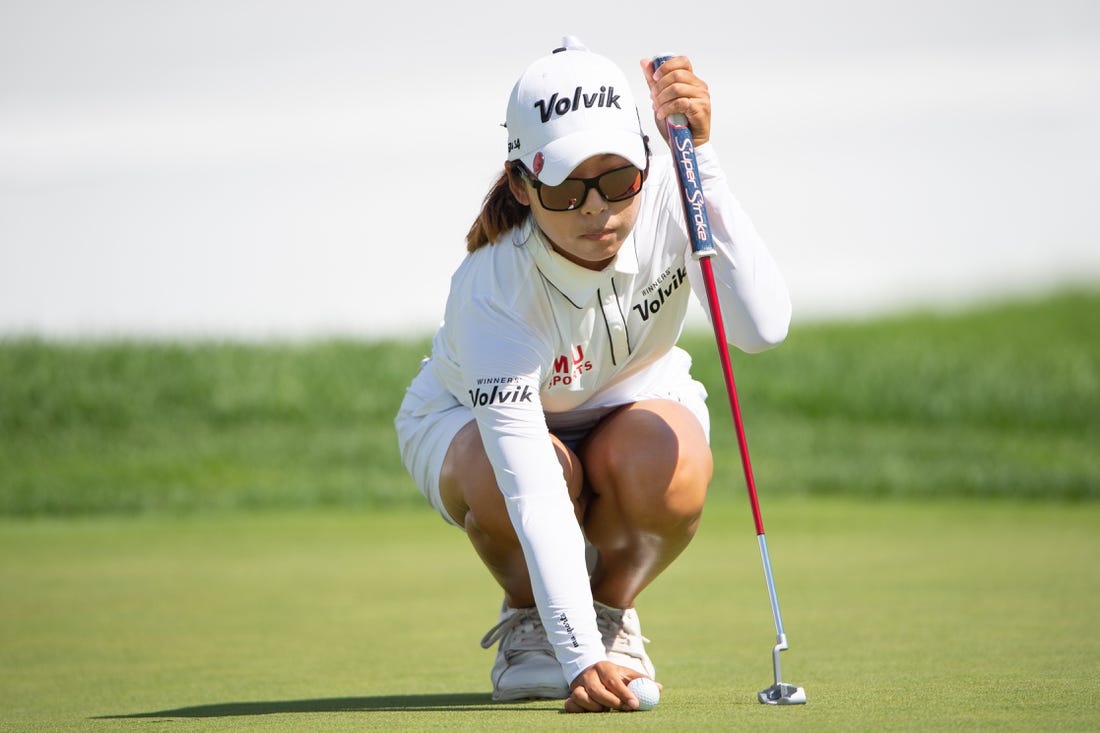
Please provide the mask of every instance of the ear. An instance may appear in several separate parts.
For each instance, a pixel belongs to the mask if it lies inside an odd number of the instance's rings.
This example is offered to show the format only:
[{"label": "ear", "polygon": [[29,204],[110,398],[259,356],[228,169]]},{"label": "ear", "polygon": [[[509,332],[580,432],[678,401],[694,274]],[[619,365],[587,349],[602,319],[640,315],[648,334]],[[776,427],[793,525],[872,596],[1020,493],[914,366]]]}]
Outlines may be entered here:
[{"label": "ear", "polygon": [[525,206],[530,206],[531,204],[529,193],[526,185],[517,167],[508,161],[505,165],[510,190],[514,198],[521,204]]}]

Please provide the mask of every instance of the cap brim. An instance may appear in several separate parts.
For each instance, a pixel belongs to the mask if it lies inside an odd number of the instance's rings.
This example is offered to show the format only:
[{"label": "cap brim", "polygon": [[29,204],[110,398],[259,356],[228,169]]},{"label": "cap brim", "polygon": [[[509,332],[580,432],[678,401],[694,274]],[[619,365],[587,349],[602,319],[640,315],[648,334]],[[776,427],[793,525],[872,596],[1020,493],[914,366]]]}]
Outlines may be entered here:
[{"label": "cap brim", "polygon": [[[621,156],[640,169],[644,169],[647,163],[645,145],[639,130],[583,130],[554,140],[540,149],[520,158],[526,167],[536,174],[539,181],[547,185],[558,185],[568,177],[570,173],[586,160],[596,155],[609,154]],[[541,169],[536,170],[534,160],[541,153],[543,157]]]}]

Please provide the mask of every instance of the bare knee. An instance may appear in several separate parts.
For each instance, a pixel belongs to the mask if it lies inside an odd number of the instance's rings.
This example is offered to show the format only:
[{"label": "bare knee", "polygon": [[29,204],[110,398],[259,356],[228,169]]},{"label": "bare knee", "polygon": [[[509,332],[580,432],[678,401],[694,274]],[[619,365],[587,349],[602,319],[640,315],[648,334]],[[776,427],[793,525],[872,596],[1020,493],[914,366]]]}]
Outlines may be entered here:
[{"label": "bare knee", "polygon": [[492,468],[480,437],[476,422],[470,422],[460,429],[453,439],[441,467],[439,479],[440,498],[445,509],[453,520],[465,527],[467,516],[474,507],[482,507],[499,494]]},{"label": "bare knee", "polygon": [[652,446],[647,450],[622,450],[620,454],[609,461],[608,473],[611,478],[605,485],[605,490],[617,493],[616,503],[624,516],[632,518],[639,527],[653,530],[695,522],[702,512],[712,468],[709,450],[700,450],[672,444],[665,444],[660,446]]},{"label": "bare knee", "polygon": [[586,448],[585,459],[590,482],[598,500],[613,504],[620,519],[638,530],[663,534],[680,530],[693,531],[702,511],[713,468],[712,456],[701,427],[687,409],[671,403],[663,403],[656,411],[638,405],[612,430],[596,435]]}]

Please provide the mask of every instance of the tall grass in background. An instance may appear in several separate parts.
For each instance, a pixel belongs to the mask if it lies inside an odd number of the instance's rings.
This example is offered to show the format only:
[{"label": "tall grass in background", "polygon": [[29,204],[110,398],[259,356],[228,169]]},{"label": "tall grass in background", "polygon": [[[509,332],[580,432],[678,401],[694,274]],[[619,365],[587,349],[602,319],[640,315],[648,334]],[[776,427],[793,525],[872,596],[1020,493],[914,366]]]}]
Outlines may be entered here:
[{"label": "tall grass in background", "polygon": [[[314,506],[384,507],[422,504],[399,462],[391,421],[407,385],[430,346],[427,337],[411,340],[269,343],[0,340],[0,515],[170,512]],[[796,325],[784,346],[753,357],[734,352],[734,367],[760,491],[777,494],[847,494],[860,497],[968,496],[1093,501],[1100,491],[1100,293],[1066,293],[1040,300],[992,305],[960,313],[919,313],[861,322]],[[709,388],[716,467],[715,501],[741,493],[740,470],[713,339],[708,332],[692,332],[680,342],[695,358],[695,373]]]},{"label": "tall grass in background", "polygon": [[384,505],[411,501],[395,448],[392,419],[406,382],[425,346],[416,344],[332,342],[299,344],[183,343],[51,343],[22,340],[0,346],[0,512],[11,514],[168,511],[317,505]]},{"label": "tall grass in background", "polygon": [[[922,313],[861,322],[816,325],[794,330],[785,345],[761,355],[733,357],[753,457],[763,484],[776,491],[867,496],[952,496],[1074,500],[1100,498],[1100,365],[1100,294],[1069,293],[1043,300],[996,304],[959,313]],[[696,372],[711,389],[712,438],[720,471],[733,473],[736,451],[713,344],[709,349],[694,348]]]}]

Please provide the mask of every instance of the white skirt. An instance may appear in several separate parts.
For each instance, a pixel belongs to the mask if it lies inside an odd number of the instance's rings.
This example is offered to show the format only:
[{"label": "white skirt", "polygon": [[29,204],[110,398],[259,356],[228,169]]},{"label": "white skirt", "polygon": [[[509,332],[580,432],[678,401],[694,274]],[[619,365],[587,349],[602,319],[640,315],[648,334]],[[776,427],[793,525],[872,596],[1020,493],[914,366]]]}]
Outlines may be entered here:
[{"label": "white skirt", "polygon": [[[475,419],[471,408],[461,403],[437,380],[429,358],[425,358],[408,389],[394,421],[403,464],[417,486],[433,508],[450,524],[459,526],[442,505],[439,490],[439,476],[447,452],[457,432]],[[609,391],[606,400],[594,399],[591,406],[560,413],[546,413],[549,430],[574,452],[586,436],[606,415],[625,404],[650,399],[668,399],[685,405],[698,419],[708,439],[710,423],[706,401],[707,393],[704,386],[690,376],[691,356],[676,348],[664,359]]]}]

